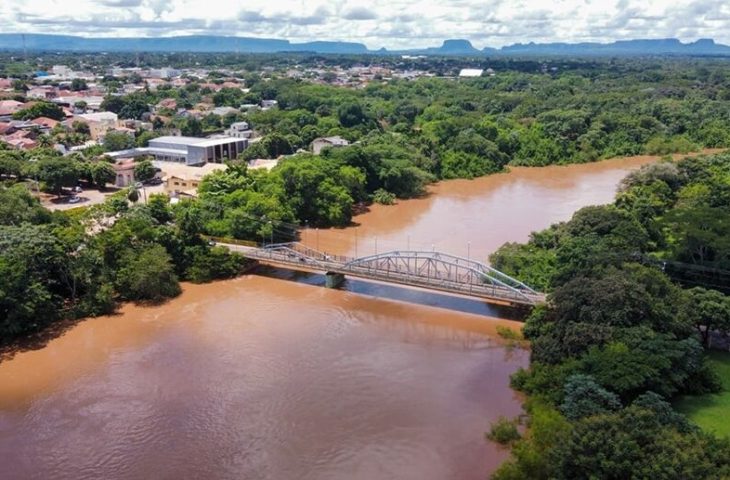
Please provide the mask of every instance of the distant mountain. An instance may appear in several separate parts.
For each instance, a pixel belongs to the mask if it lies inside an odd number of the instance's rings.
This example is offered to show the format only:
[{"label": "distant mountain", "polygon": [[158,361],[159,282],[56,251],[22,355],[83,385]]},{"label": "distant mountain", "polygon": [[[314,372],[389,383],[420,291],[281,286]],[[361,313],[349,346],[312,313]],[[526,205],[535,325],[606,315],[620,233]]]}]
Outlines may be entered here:
[{"label": "distant mountain", "polygon": [[476,49],[468,40],[455,39],[445,40],[440,47],[392,51],[382,48],[378,50],[368,50],[366,46],[360,43],[329,41],[317,41],[293,44],[289,40],[240,37],[210,36],[188,36],[145,38],[91,38],[57,35],[27,34],[0,34],[0,50],[60,51],[91,52],[232,52],[251,53],[306,52],[329,54],[410,54],[452,56],[507,56],[540,55],[604,56],[657,55],[730,55],[730,47],[716,43],[711,39],[700,39],[695,42],[683,43],[676,39],[649,39],[625,40],[608,43],[520,43],[496,49],[487,47],[481,50]]},{"label": "distant mountain", "polygon": [[504,47],[498,53],[505,55],[636,55],[730,55],[730,47],[718,44],[711,39],[701,39],[691,43],[683,43],[676,39],[639,39],[637,40],[627,40],[604,44],[600,43],[555,43],[537,44],[533,43],[523,44],[516,44]]},{"label": "distant mountain", "polygon": [[254,53],[299,52],[336,53],[363,54],[368,52],[366,46],[360,43],[319,41],[303,43],[292,43],[287,40],[240,37],[206,36],[188,36],[145,38],[89,38],[70,36],[31,34],[26,34],[24,40],[22,34],[0,34],[0,49],[11,50],[18,50],[22,49],[48,51],[107,52],[242,52]]},{"label": "distant mountain", "polygon": [[443,55],[466,56],[476,55],[480,54],[480,51],[473,47],[470,41],[459,39],[453,39],[449,40],[445,40],[441,47],[418,50],[417,53],[431,55]]}]

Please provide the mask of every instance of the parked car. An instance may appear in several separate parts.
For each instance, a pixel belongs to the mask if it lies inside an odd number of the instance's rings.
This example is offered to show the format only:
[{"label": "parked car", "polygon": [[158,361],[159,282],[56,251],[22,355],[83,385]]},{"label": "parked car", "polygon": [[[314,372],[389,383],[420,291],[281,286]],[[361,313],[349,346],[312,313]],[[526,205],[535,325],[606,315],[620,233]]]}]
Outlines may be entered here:
[{"label": "parked car", "polygon": [[149,185],[159,185],[163,183],[163,181],[161,178],[157,177],[153,177],[153,178],[147,181],[146,183]]},{"label": "parked car", "polygon": [[81,198],[77,196],[71,196],[73,197],[69,198],[68,203],[76,204],[81,202]]},{"label": "parked car", "polygon": [[78,193],[82,193],[83,191],[81,187],[80,186],[76,186],[75,188],[74,186],[73,192]]}]

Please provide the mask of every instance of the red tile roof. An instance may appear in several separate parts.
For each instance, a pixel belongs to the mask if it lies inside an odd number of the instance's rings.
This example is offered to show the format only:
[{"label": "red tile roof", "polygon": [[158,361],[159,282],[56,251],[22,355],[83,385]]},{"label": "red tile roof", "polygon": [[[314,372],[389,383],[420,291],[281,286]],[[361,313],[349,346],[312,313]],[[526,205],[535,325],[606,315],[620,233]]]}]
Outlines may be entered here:
[{"label": "red tile roof", "polygon": [[51,119],[47,117],[40,117],[35,119],[31,120],[31,122],[37,125],[44,126],[50,128],[54,128],[59,122],[55,120]]}]

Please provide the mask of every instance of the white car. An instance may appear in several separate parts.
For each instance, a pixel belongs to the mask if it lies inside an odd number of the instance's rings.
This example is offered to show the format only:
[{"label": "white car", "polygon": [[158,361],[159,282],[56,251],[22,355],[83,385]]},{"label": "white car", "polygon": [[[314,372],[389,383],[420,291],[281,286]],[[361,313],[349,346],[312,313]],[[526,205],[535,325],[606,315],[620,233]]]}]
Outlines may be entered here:
[{"label": "white car", "polygon": [[72,196],[68,201],[68,203],[76,204],[81,202],[81,198],[77,196]]}]

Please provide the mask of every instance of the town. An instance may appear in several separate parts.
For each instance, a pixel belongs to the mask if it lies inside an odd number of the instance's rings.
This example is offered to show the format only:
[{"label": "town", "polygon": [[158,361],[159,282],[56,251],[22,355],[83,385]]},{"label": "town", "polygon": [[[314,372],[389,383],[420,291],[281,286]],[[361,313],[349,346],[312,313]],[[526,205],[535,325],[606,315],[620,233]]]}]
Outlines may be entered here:
[{"label": "town", "polygon": [[[239,159],[249,146],[262,140],[262,133],[249,123],[249,114],[277,108],[277,100],[252,93],[245,78],[231,69],[110,67],[101,72],[98,65],[85,70],[77,70],[61,64],[33,72],[24,79],[10,77],[0,78],[0,143],[12,149],[27,151],[40,147],[53,149],[65,156],[73,154],[105,158],[112,170],[107,172],[108,182],[118,189],[143,184],[152,193],[166,192],[173,199],[195,196],[197,187],[204,175],[218,169],[225,169],[227,161]],[[415,69],[411,64],[376,64],[370,65],[356,64],[347,68],[337,65],[286,66],[277,70],[265,67],[252,75],[257,81],[284,78],[356,89],[364,88],[372,82],[386,83],[391,80],[409,80],[437,76],[434,69]],[[246,158],[249,168],[272,169],[284,156],[309,151],[319,155],[321,148],[346,146],[350,141],[337,135],[318,137],[274,158]],[[43,196],[45,206],[54,209],[102,202],[105,196],[88,191],[81,195],[80,186],[69,185],[68,195],[62,198]],[[492,68],[461,68],[453,71],[453,79],[496,75]],[[141,93],[156,102],[145,104],[139,101],[126,105],[122,99]],[[146,160],[154,165],[156,175],[150,176],[137,166]],[[427,57],[403,55],[401,60],[423,62]]]}]

